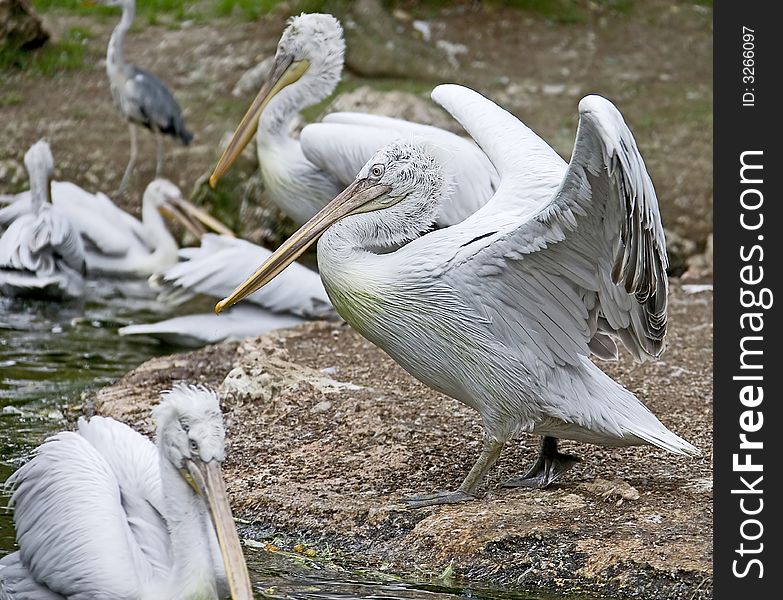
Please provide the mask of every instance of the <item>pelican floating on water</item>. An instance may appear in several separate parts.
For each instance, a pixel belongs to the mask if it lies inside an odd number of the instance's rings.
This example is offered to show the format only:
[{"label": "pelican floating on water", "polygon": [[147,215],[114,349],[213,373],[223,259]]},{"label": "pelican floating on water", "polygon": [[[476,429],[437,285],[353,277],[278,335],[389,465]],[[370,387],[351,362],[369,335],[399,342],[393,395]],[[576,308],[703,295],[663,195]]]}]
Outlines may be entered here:
[{"label": "pelican floating on water", "polygon": [[164,394],[154,413],[157,423],[157,446],[127,426],[107,417],[80,418],[77,432],[60,432],[38,448],[33,459],[13,474],[7,483],[14,488],[12,499],[19,551],[0,559],[0,596],[16,600],[61,600],[71,598],[132,598],[156,600],[218,599],[230,593],[235,600],[252,600],[253,594],[226,493],[220,466],[224,459],[224,427],[217,396],[207,388],[179,385]]},{"label": "pelican floating on water", "polygon": [[303,14],[291,18],[278,44],[275,60],[268,77],[237,129],[214,170],[209,183],[214,187],[249,142],[256,136],[260,171],[270,199],[285,213],[300,224],[305,222],[354,179],[357,172],[378,149],[398,139],[427,139],[447,150],[449,156],[444,168],[455,183],[458,192],[442,204],[437,220],[439,226],[457,223],[474,212],[493,195],[498,178],[495,169],[475,144],[450,132],[434,127],[381,116],[355,113],[331,113],[322,122],[306,125],[298,139],[291,138],[290,131],[294,120],[301,109],[317,104],[333,92],[341,77],[345,45],[341,24],[330,14]]},{"label": "pelican floating on water", "polygon": [[[226,340],[262,335],[270,331],[294,326],[307,320],[337,317],[318,274],[299,264],[294,264],[273,283],[248,297],[248,305],[236,307],[226,315],[219,317],[212,313],[179,316],[156,323],[129,325],[118,330],[121,335],[148,335],[170,344],[193,347]],[[175,304],[183,303],[198,294],[218,299],[230,293],[262,262],[272,254],[269,250],[241,239],[209,233],[203,236],[199,247],[182,248],[179,253],[183,260],[151,278],[151,286],[159,291],[159,300]]]},{"label": "pelican floating on water", "polygon": [[50,178],[55,164],[48,144],[42,140],[33,145],[26,153],[24,159],[30,182],[29,201],[22,211],[15,212],[19,207],[5,207],[3,217],[14,218],[0,238],[0,290],[4,295],[64,298],[80,297],[84,288],[85,252],[80,236],[65,215],[51,204]]},{"label": "pelican floating on water", "polygon": [[122,17],[112,34],[107,48],[106,69],[110,81],[112,97],[117,108],[129,124],[130,146],[130,157],[118,191],[121,194],[126,188],[136,160],[137,154],[136,125],[140,125],[155,133],[158,152],[156,167],[156,177],[161,177],[164,159],[164,147],[161,135],[167,135],[188,146],[194,136],[186,127],[179,105],[163,82],[151,73],[136,66],[124,62],[124,39],[135,17],[135,0],[97,0],[104,6],[122,6]]},{"label": "pelican floating on water", "polygon": [[[87,273],[128,277],[146,277],[175,264],[178,259],[178,244],[166,226],[164,215],[182,224],[197,238],[205,234],[204,226],[227,235],[233,235],[224,225],[185,199],[177,186],[165,179],[154,179],[146,188],[142,197],[142,220],[138,219],[118,207],[101,191],[93,194],[70,182],[51,182],[51,201],[58,212],[66,217],[80,234],[84,245]],[[9,205],[0,210],[0,223],[7,223],[32,209],[30,191],[13,196],[0,198],[0,203],[4,202]]]},{"label": "pelican floating on water", "polygon": [[[506,482],[505,486],[544,487],[559,479],[579,459],[557,451],[558,437],[614,447],[648,443],[678,454],[698,455],[698,449],[667,429],[639,399],[600,370],[589,358],[592,353],[605,359],[616,356],[616,336],[638,361],[657,358],[664,349],[668,288],[665,240],[655,191],[632,134],[616,107],[603,97],[587,96],[579,104],[580,121],[570,165],[549,151],[530,156],[519,148],[543,146],[539,137],[509,113],[476,92],[457,85],[441,85],[431,95],[461,123],[489,157],[501,176],[500,187],[489,203],[462,223],[426,234],[449,187],[439,160],[424,147],[400,142],[379,151],[359,172],[354,182],[288,240],[246,282],[215,308],[219,312],[269,282],[318,239],[319,272],[335,308],[355,330],[380,347],[417,379],[479,411],[485,432],[482,454],[457,490],[409,499],[413,507],[470,500],[509,438],[524,431],[544,436],[539,459],[529,471]],[[530,190],[539,190],[531,203]]]}]

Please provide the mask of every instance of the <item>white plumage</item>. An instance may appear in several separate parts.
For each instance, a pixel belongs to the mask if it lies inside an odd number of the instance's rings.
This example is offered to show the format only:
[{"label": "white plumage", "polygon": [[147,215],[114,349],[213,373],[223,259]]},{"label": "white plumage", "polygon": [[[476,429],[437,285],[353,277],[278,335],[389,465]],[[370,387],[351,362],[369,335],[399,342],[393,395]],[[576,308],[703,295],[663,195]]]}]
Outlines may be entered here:
[{"label": "white plumage", "polygon": [[51,298],[72,298],[80,296],[84,288],[85,252],[80,237],[64,214],[50,204],[50,180],[53,169],[53,158],[48,144],[42,140],[32,146],[25,155],[25,163],[30,180],[29,202],[24,209],[14,213],[9,206],[3,209],[5,217],[14,219],[0,238],[0,292],[9,296],[27,296]]},{"label": "white plumage", "polygon": [[279,42],[276,57],[268,79],[239,126],[210,179],[215,184],[258,130],[257,147],[260,169],[267,193],[276,205],[298,223],[305,222],[354,179],[357,172],[377,150],[394,141],[420,139],[436,144],[450,157],[443,167],[456,184],[456,194],[443,203],[437,222],[441,225],[449,225],[460,221],[474,212],[492,196],[498,180],[497,174],[491,164],[475,144],[450,132],[434,127],[375,115],[352,113],[332,113],[321,122],[307,125],[297,140],[290,136],[291,125],[301,109],[317,104],[331,94],[341,78],[345,45],[340,24],[333,16],[324,14],[303,14],[291,19]]},{"label": "white plumage", "polygon": [[579,459],[557,452],[557,437],[611,446],[651,444],[679,454],[698,454],[697,449],[667,429],[632,393],[611,379],[588,359],[592,353],[604,358],[616,355],[615,337],[640,361],[658,357],[664,348],[668,281],[665,242],[655,191],[633,137],[616,108],[607,99],[590,95],[580,102],[580,123],[570,164],[565,165],[530,129],[482,95],[458,85],[441,85],[432,96],[461,122],[497,168],[502,181],[491,201],[464,222],[422,235],[434,220],[440,200],[451,191],[440,161],[422,146],[397,143],[378,152],[359,173],[355,182],[279,249],[247,282],[218,306],[228,306],[264,284],[320,236],[318,255],[321,277],[336,309],[358,332],[382,348],[416,378],[478,410],[486,432],[482,455],[457,491],[412,499],[414,506],[469,500],[509,439],[519,432],[544,435],[541,457],[530,473],[506,483],[515,486],[545,486],[556,480]]},{"label": "white plumage", "polygon": [[[252,598],[234,524],[212,506],[226,502],[225,490],[215,489],[209,475],[205,489],[201,489],[198,472],[219,474],[224,455],[224,429],[217,396],[205,388],[180,385],[164,395],[155,412],[158,428],[158,445],[111,418],[79,419],[78,431],[55,434],[36,450],[34,457],[9,478],[19,551],[0,559],[0,597],[4,591],[11,600],[200,599],[224,597],[227,584],[227,571],[238,598]],[[219,542],[215,527],[224,538]]]},{"label": "white plumage", "polygon": [[[185,315],[155,323],[131,325],[119,329],[120,335],[147,335],[171,344],[194,347],[226,340],[262,335],[270,331],[293,326],[310,319],[337,317],[317,273],[299,264],[294,264],[278,280],[248,298],[249,304],[235,309],[220,317],[212,313]],[[159,290],[159,300],[179,305],[198,294],[218,299],[228,294],[248,276],[258,264],[271,255],[269,250],[244,240],[216,234],[204,234],[200,246],[180,249],[181,262],[151,277],[151,286]]]}]

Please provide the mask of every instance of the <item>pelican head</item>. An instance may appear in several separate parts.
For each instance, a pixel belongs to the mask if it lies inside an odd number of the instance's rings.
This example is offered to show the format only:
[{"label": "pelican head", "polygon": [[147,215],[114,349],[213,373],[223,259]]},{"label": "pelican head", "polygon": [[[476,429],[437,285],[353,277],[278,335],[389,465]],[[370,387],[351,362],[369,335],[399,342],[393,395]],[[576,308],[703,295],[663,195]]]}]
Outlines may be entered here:
[{"label": "pelican head", "polygon": [[267,106],[277,95],[281,106],[288,105],[297,110],[309,104],[314,104],[331,94],[339,81],[342,71],[345,47],[342,27],[336,18],[328,14],[302,14],[291,18],[278,44],[274,62],[267,78],[249,109],[238,126],[209,180],[213,188],[257,132],[260,119]]},{"label": "pelican head", "polygon": [[440,201],[452,191],[449,180],[444,177],[442,166],[431,145],[399,141],[380,149],[364,166],[350,185],[279,247],[255,273],[228,297],[217,304],[216,309],[218,313],[243,299],[268,283],[301,255],[330,227],[336,224],[354,229],[363,244],[382,249],[400,245],[416,237],[431,226],[437,217]]},{"label": "pelican head", "polygon": [[191,487],[196,495],[207,505],[217,538],[232,599],[252,600],[252,588],[228,501],[221,466],[225,456],[225,431],[218,399],[214,392],[202,386],[191,386],[179,385],[162,394],[160,403],[152,412],[157,424],[157,445],[162,458],[173,466]]},{"label": "pelican head", "polygon": [[234,237],[234,233],[222,223],[184,198],[180,189],[168,179],[158,178],[148,184],[143,195],[143,210],[155,210],[164,216],[181,224],[196,237],[200,239],[205,232],[204,226],[218,233]]}]

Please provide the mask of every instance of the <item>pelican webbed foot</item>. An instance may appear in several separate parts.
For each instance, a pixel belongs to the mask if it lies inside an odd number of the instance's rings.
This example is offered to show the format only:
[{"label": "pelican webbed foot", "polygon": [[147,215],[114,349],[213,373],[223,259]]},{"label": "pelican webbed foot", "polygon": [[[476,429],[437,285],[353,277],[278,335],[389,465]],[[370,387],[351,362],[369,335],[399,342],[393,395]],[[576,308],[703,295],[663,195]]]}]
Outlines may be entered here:
[{"label": "pelican webbed foot", "polygon": [[540,453],[536,462],[526,474],[511,478],[503,483],[501,487],[514,487],[545,488],[559,480],[565,472],[582,460],[578,457],[573,455],[560,453],[557,449],[557,439],[553,437],[543,436]]},{"label": "pelican webbed foot", "polygon": [[451,492],[441,492],[433,494],[415,496],[408,498],[404,498],[401,500],[411,508],[418,508],[446,504],[454,504],[474,500],[476,497],[459,489]]}]

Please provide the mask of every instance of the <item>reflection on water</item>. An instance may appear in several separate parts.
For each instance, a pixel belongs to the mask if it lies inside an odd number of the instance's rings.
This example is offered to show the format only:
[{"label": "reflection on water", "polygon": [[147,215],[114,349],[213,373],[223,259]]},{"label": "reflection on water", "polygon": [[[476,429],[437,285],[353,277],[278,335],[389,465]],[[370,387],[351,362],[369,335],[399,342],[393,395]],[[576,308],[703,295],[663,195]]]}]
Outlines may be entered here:
[{"label": "reflection on water", "polygon": [[[28,458],[30,452],[50,434],[67,426],[68,406],[80,411],[83,392],[107,385],[148,358],[172,351],[146,338],[123,338],[117,335],[117,328],[133,322],[147,322],[171,316],[168,309],[153,299],[145,283],[124,283],[90,282],[86,301],[68,304],[8,300],[0,297],[0,485]],[[258,598],[347,599],[362,598],[426,600],[458,596],[476,598],[543,600],[543,596],[500,590],[440,587],[427,583],[401,582],[386,576],[361,574],[310,561],[306,563],[282,555],[250,550],[248,560]],[[15,549],[12,515],[6,507],[7,497],[0,490],[0,557]]]}]

